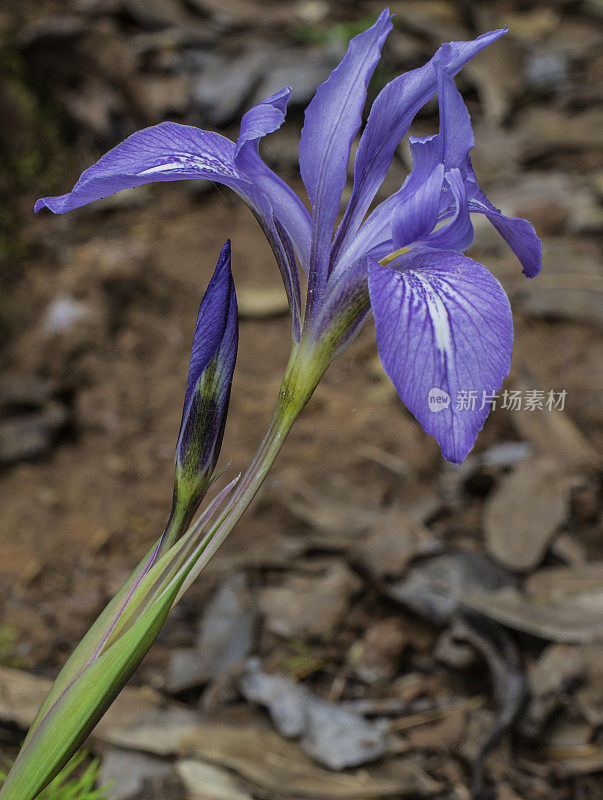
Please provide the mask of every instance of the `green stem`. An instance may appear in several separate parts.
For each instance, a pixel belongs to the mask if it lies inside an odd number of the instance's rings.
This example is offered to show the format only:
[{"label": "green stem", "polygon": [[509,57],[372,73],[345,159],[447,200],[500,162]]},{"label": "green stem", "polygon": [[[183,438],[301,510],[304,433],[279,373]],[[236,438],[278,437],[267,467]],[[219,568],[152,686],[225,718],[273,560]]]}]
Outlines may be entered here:
[{"label": "green stem", "polygon": [[251,463],[235,489],[228,506],[205,537],[203,547],[203,551],[184,583],[178,597],[184,593],[220,547],[248,507],[262,484],[278,455],[293,424],[310,398],[329,364],[329,359],[319,357],[316,348],[309,347],[303,340],[299,345],[294,346],[280,389],[277,404],[271,421],[262,442]]}]

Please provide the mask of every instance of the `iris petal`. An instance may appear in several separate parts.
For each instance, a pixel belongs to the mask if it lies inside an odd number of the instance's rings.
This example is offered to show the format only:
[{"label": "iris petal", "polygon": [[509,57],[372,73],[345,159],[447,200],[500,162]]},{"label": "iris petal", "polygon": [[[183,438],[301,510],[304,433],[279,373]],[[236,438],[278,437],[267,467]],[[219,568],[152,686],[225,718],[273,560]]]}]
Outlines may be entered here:
[{"label": "iris petal", "polygon": [[352,194],[337,235],[334,247],[334,259],[345,249],[348,242],[356,233],[391,163],[395,151],[417,112],[438,91],[438,78],[436,66],[445,65],[448,75],[453,76],[471,59],[505,33],[507,29],[500,29],[482,35],[470,42],[453,42],[442,46],[433,58],[424,66],[399,76],[386,85],[374,102],[356,154]]},{"label": "iris petal", "polygon": [[61,196],[42,198],[35,203],[35,212],[45,206],[55,213],[64,213],[123,190],[149,183],[191,179],[205,179],[226,185],[238,194],[250,206],[266,233],[275,252],[291,306],[294,337],[299,338],[301,298],[295,259],[291,257],[291,241],[303,265],[308,263],[310,249],[311,221],[309,213],[299,198],[259,157],[258,139],[280,127],[283,121],[290,90],[287,88],[256,105],[244,115],[237,144],[218,134],[171,122],[167,122],[136,132],[106,154],[83,173],[71,192]]},{"label": "iris petal", "polygon": [[[467,456],[491,409],[483,397],[497,392],[509,371],[513,339],[512,317],[508,300],[498,281],[480,264],[456,252],[417,249],[398,260],[398,269],[383,266],[374,261],[369,262],[369,291],[380,358],[400,397],[425,430],[437,439],[445,459],[459,463]],[[468,407],[459,408],[459,398],[471,397],[476,401]]]},{"label": "iris petal", "polygon": [[368,83],[379,59],[382,45],[392,27],[388,10],[384,10],[372,27],[352,39],[345,56],[326,81],[319,86],[313,99],[307,108],[299,148],[300,171],[313,208],[313,239],[309,275],[311,283],[308,302],[313,303],[326,284],[332,235],[346,179],[351,144],[361,124]]},{"label": "iris petal", "polygon": [[484,197],[485,202],[473,201],[469,203],[469,211],[484,214],[505,240],[522,265],[524,274],[530,278],[536,277],[542,269],[542,262],[543,248],[542,243],[531,223],[525,219],[509,217],[505,215],[497,209]]},{"label": "iris petal", "polygon": [[415,191],[407,193],[406,197],[401,197],[392,216],[392,238],[396,249],[407,246],[429,234],[435,226],[438,220],[444,175],[444,166],[439,164]]}]

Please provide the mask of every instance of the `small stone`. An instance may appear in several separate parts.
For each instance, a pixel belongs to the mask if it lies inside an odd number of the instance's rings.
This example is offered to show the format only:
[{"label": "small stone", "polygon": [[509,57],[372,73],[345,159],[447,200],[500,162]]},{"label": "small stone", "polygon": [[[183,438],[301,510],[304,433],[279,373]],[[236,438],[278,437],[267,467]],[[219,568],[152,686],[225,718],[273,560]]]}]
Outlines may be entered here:
[{"label": "small stone", "polygon": [[39,412],[29,414],[7,419],[0,423],[0,465],[8,465],[22,461],[32,460],[48,453],[54,445],[58,434],[65,426],[69,418],[68,410],[60,403],[54,402]]}]

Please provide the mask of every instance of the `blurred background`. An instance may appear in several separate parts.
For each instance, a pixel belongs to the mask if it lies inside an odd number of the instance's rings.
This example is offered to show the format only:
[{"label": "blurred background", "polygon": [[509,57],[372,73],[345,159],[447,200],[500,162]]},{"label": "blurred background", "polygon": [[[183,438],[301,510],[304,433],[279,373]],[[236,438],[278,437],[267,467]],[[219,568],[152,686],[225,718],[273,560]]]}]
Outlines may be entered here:
[{"label": "blurred background", "polygon": [[[602,281],[599,255],[603,215],[602,4],[596,0],[437,0],[393,2],[394,27],[369,91],[371,98],[392,76],[425,63],[442,41],[465,39],[506,23],[510,33],[466,67],[457,80],[471,110],[476,140],[473,161],[480,183],[496,207],[531,220],[544,241],[544,272],[531,283],[495,231],[476,219],[476,241],[469,254],[494,271],[512,299],[517,343],[505,389],[519,393],[523,409],[496,407],[465,464],[450,466],[400,402],[380,366],[371,326],[329,371],[292,433],[271,475],[244,520],[172,615],[129,689],[90,742],[115,799],[159,798],[219,800],[406,797],[592,800],[601,796],[603,697],[603,572],[599,520]],[[204,182],[161,184],[125,192],[63,217],[31,213],[37,196],[67,192],[84,168],[134,130],[168,119],[218,130],[235,139],[242,111],[288,83],[294,88],[286,126],[262,142],[263,158],[301,192],[296,149],[305,105],[343,54],[351,37],[371,24],[383,2],[292,0],[3,0],[0,10],[0,343],[0,752],[12,758],[51,677],[165,524],[171,501],[173,457],[197,306],[225,239],[230,235],[241,316],[241,341],[222,459],[232,476],[247,465],[270,417],[289,349],[286,301],[270,251],[250,212],[228,191]],[[398,188],[409,167],[408,147],[401,144],[380,198]],[[416,119],[411,132],[422,136],[438,130],[435,100]],[[552,391],[558,408],[546,408]]]}]

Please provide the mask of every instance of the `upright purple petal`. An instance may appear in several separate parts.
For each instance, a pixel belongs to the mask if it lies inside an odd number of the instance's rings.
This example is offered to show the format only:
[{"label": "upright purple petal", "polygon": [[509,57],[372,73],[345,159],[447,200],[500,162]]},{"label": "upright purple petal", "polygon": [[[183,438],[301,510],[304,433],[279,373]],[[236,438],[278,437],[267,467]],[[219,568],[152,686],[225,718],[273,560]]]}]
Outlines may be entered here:
[{"label": "upright purple petal", "polygon": [[408,193],[400,192],[400,200],[396,205],[391,218],[391,236],[396,250],[411,244],[429,234],[437,224],[444,176],[444,166],[439,163],[416,190]]},{"label": "upright purple petal", "polygon": [[459,169],[453,168],[446,173],[445,182],[452,200],[451,204],[452,216],[446,224],[431,233],[423,240],[426,246],[447,250],[456,250],[461,251],[470,246],[474,238],[474,232],[470,217],[465,185]]},{"label": "upright purple petal", "polygon": [[299,151],[300,171],[313,208],[313,237],[309,276],[310,284],[309,301],[324,288],[328,271],[331,241],[336,218],[340,209],[341,194],[345,184],[351,144],[361,124],[368,83],[378,62],[382,46],[392,27],[388,10],[384,10],[372,27],[352,39],[345,56],[326,81],[319,86],[313,99],[306,110]]},{"label": "upright purple petal", "polygon": [[383,266],[374,261],[369,261],[369,292],[375,320],[376,337],[381,360],[400,397],[425,430],[437,439],[445,459],[459,463],[467,456],[490,410],[489,398],[500,389],[503,379],[509,372],[513,339],[512,318],[508,300],[500,284],[483,266],[456,252],[418,249],[398,260],[397,269]]},{"label": "upright purple petal", "polygon": [[439,97],[440,133],[442,138],[443,160],[446,171],[456,167],[461,170],[464,179],[467,175],[467,161],[469,152],[474,146],[475,142],[469,113],[465,103],[446,67],[442,66],[438,71],[438,93]]},{"label": "upright purple petal", "polygon": [[387,172],[396,149],[418,111],[438,91],[438,66],[445,66],[448,75],[452,77],[472,58],[506,32],[506,28],[484,34],[469,42],[454,42],[442,46],[431,60],[424,66],[399,76],[386,85],[374,102],[356,155],[352,195],[336,237],[334,248],[334,257],[344,250],[350,238],[354,236]]}]

